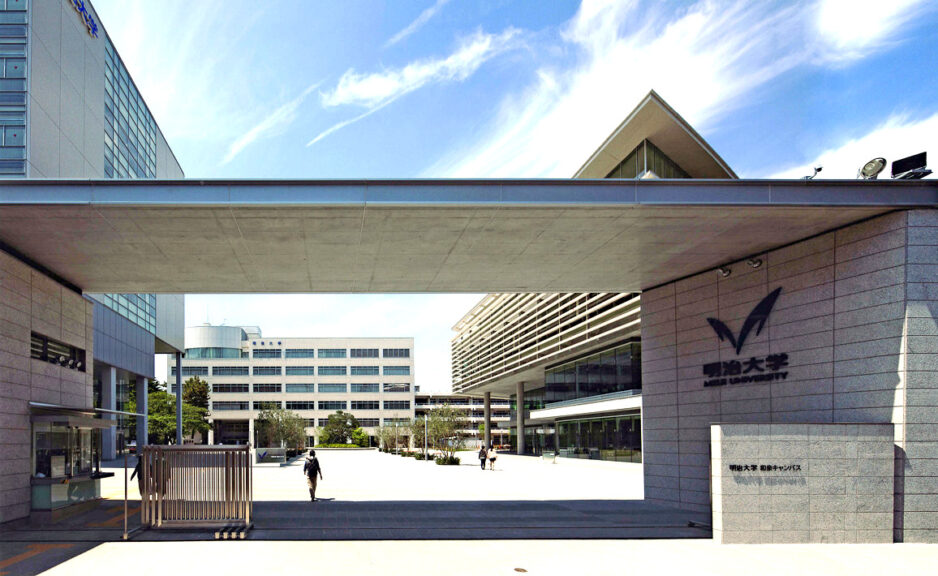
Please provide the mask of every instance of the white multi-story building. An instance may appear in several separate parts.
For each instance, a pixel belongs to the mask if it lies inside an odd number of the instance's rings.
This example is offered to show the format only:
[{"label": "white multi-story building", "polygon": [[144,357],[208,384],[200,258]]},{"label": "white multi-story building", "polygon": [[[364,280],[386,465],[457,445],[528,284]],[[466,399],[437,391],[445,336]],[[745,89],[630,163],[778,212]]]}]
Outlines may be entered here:
[{"label": "white multi-story building", "polygon": [[[382,425],[407,425],[414,419],[415,399],[414,338],[298,338],[264,337],[258,327],[220,326],[203,325],[186,328],[186,355],[182,362],[182,380],[196,375],[210,384],[210,418],[213,424],[210,442],[233,443],[255,442],[254,423],[261,409],[282,408],[295,412],[306,420],[308,444],[316,443],[317,428],[322,427],[330,415],[340,410],[353,414],[374,441],[375,428]],[[176,369],[174,360],[168,362],[171,392],[175,392]]]}]

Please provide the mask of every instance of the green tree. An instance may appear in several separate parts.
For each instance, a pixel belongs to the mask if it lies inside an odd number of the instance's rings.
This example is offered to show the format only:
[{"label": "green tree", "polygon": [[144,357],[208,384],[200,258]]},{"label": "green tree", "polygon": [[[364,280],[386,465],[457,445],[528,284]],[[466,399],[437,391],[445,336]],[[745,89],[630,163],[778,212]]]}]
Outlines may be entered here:
[{"label": "green tree", "polygon": [[320,436],[320,442],[326,444],[349,444],[353,443],[353,434],[356,429],[361,428],[359,422],[355,416],[340,410],[334,413],[329,416]]},{"label": "green tree", "polygon": [[302,449],[305,444],[305,420],[294,412],[280,408],[262,410],[256,420],[256,427],[258,439],[258,444],[268,447],[285,447],[295,449]]},{"label": "green tree", "polygon": [[208,383],[197,376],[193,376],[186,380],[183,385],[183,402],[192,406],[208,410],[209,404],[210,391]]},{"label": "green tree", "polygon": [[190,437],[194,437],[197,432],[201,434],[202,438],[206,438],[210,426],[207,420],[207,409],[183,402],[183,430],[184,434]]},{"label": "green tree", "polygon": [[433,448],[440,451],[445,458],[454,458],[457,451],[463,447],[465,439],[465,430],[470,426],[464,412],[447,404],[441,407],[432,409],[428,412],[427,424],[428,434],[428,441]]},{"label": "green tree", "polygon": [[[168,444],[175,441],[176,433],[176,397],[162,390],[157,390],[148,394],[148,442],[152,444]],[[197,432],[206,435],[210,427],[207,421],[207,410],[183,403],[183,433],[191,437]],[[129,418],[130,433],[133,438],[136,434],[136,418]],[[127,410],[133,412],[137,411],[136,397],[129,401]]]},{"label": "green tree", "polygon": [[356,428],[352,433],[352,443],[360,447],[367,447],[369,442],[369,437],[362,428]]},{"label": "green tree", "polygon": [[[422,452],[424,447],[425,439],[429,441],[428,434],[425,434],[425,429],[427,420],[424,418],[415,418],[410,425],[410,431],[414,439],[415,446]],[[427,448],[429,449],[434,447],[428,443]]]},{"label": "green tree", "polygon": [[380,446],[385,450],[391,450],[395,435],[394,431],[391,427],[384,425],[386,426],[380,426],[375,428],[375,433],[379,440]]},{"label": "green tree", "polygon": [[[152,444],[166,444],[175,439],[176,422],[175,409],[175,397],[162,389],[148,394],[148,441]],[[137,412],[135,397],[128,403],[128,411]],[[131,434],[136,435],[136,418],[131,418]]]}]

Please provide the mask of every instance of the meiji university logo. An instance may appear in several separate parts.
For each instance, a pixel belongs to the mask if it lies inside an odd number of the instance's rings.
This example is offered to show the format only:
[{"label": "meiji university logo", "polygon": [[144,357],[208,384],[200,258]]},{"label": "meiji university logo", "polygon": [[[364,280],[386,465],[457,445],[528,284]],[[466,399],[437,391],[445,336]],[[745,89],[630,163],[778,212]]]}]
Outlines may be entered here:
[{"label": "meiji university logo", "polygon": [[758,303],[746,319],[740,331],[738,338],[734,336],[731,330],[720,320],[713,318],[707,318],[707,320],[718,336],[721,342],[728,340],[734,347],[738,356],[750,332],[756,326],[756,337],[760,334],[777,299],[781,291],[781,286],[773,291]]},{"label": "meiji university logo", "polygon": [[[733,360],[709,363],[703,366],[703,374],[707,379],[704,383],[705,387],[757,382],[766,382],[786,379],[789,372],[783,371],[788,365],[788,353],[775,353],[762,357],[753,357],[743,360]],[[721,342],[728,341],[738,356],[752,331],[758,336],[763,329],[782,289],[779,287],[770,293],[758,303],[745,320],[738,335],[734,335],[725,323],[715,318],[707,318],[708,324],[713,328]]]}]

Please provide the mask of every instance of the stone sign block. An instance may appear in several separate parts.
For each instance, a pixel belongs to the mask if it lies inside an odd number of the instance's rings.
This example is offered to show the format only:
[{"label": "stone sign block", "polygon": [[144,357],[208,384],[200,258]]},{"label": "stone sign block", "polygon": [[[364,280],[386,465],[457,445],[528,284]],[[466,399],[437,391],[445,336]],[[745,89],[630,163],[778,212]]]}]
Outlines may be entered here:
[{"label": "stone sign block", "polygon": [[711,479],[714,540],[721,543],[888,543],[893,541],[894,467],[894,432],[892,424],[715,424],[711,426]]}]

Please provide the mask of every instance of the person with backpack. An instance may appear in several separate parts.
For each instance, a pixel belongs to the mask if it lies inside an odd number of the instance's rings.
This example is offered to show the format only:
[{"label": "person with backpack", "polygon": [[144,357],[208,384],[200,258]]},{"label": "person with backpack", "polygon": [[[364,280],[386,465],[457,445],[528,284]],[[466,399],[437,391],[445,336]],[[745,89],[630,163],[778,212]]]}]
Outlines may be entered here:
[{"label": "person with backpack", "polygon": [[497,456],[496,450],[492,444],[489,449],[487,454],[489,459],[490,465],[490,470],[494,471],[494,467]]},{"label": "person with backpack", "polygon": [[316,496],[315,496],[318,480],[322,478],[321,467],[319,462],[315,455],[315,451],[310,449],[304,463],[304,473],[306,476],[310,497],[312,502],[316,502]]},{"label": "person with backpack", "polygon": [[487,452],[486,448],[483,443],[479,451],[478,456],[480,460],[481,470],[485,470],[486,461],[487,457]]}]

